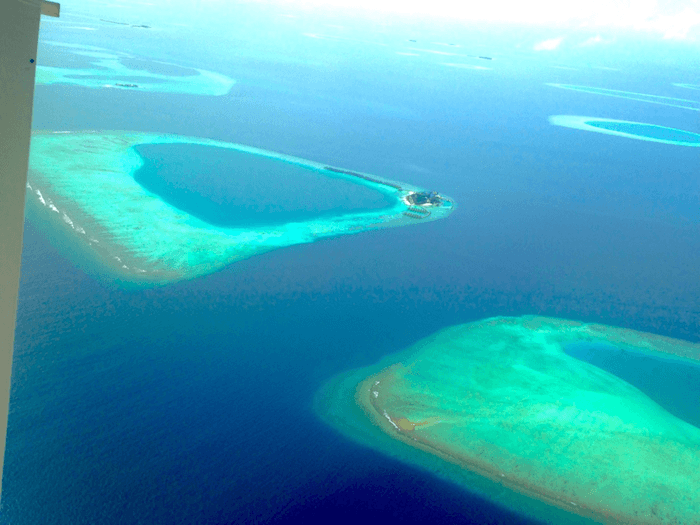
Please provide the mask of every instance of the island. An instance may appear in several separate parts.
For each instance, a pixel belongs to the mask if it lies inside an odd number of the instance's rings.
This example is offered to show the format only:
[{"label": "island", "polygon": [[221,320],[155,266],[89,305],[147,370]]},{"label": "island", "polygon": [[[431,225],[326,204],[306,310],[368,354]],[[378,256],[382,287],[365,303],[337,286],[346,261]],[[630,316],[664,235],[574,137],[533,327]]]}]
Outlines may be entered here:
[{"label": "island", "polygon": [[[125,284],[158,285],[205,275],[236,262],[274,249],[362,231],[422,223],[447,217],[456,208],[453,200],[443,195],[367,173],[356,172],[245,145],[194,137],[134,132],[37,132],[33,133],[28,180],[28,218],[48,226],[62,241],[58,243],[68,256],[93,273]],[[198,157],[203,164],[182,171]],[[148,152],[163,155],[156,159],[148,159]]]},{"label": "island", "polygon": [[446,207],[451,209],[452,203],[444,198],[435,191],[414,191],[398,183],[381,179],[368,175],[333,167],[325,166],[325,169],[332,172],[348,175],[372,182],[377,182],[385,186],[388,186],[402,192],[402,201],[406,204],[407,208],[403,213],[404,216],[420,220],[432,215],[430,211],[432,207],[444,209]]},{"label": "island", "polygon": [[445,328],[397,355],[389,356],[373,366],[348,372],[330,379],[317,394],[314,407],[321,418],[350,438],[453,481],[511,509],[551,523],[700,524],[700,405],[697,398],[697,385],[700,380],[700,345],[627,329],[533,316],[516,318],[500,317]]}]

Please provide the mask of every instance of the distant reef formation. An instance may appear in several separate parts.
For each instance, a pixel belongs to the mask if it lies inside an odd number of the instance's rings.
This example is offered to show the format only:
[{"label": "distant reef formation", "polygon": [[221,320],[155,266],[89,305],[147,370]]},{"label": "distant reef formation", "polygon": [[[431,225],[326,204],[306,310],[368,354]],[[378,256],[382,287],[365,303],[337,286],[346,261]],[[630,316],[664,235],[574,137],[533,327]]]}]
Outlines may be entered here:
[{"label": "distant reef formation", "polygon": [[[125,283],[160,284],[192,278],[213,272],[227,265],[271,250],[324,238],[374,229],[422,223],[448,216],[456,207],[450,198],[368,174],[351,171],[243,145],[201,138],[134,132],[35,132],[32,137],[27,193],[30,216],[54,227],[63,240],[57,244],[69,254],[79,253],[76,260],[88,269]],[[263,226],[237,227],[216,226],[172,205],[140,185],[133,175],[145,162],[133,147],[144,144],[194,144],[226,149],[289,166],[286,184],[294,183],[294,173],[311,171],[318,176],[342,179],[383,193],[389,206],[379,209],[336,212],[300,221]],[[412,196],[424,194],[431,197],[420,206],[412,205]],[[234,177],[235,173],[215,173],[207,176]]]},{"label": "distant reef formation", "polygon": [[684,130],[645,123],[594,117],[567,115],[554,115],[549,117],[549,122],[554,125],[585,131],[588,131],[645,141],[681,146],[700,147],[700,134]]},{"label": "distant reef formation", "polygon": [[42,41],[42,45],[60,50],[63,55],[69,56],[74,55],[89,66],[77,68],[41,65],[37,67],[35,81],[37,85],[67,84],[96,89],[129,89],[137,87],[143,92],[175,93],[197,95],[219,96],[227,94],[235,84],[235,80],[219,73],[202,69],[188,68],[162,61],[136,58],[123,52],[109,50],[94,46],[58,42]]},{"label": "distant reef formation", "polygon": [[[576,85],[553,83],[547,83],[548,86],[590,94],[621,98],[630,100],[674,107],[684,109],[700,111],[700,101],[681,98],[634,92],[589,86]],[[700,86],[694,86],[690,84],[674,84],[674,86],[695,89],[699,89]]]},{"label": "distant reef formation", "polygon": [[[700,345],[627,329],[526,315],[519,318],[500,317],[446,328],[376,365],[342,374],[330,380],[318,393],[314,405],[321,418],[351,438],[410,463],[417,464],[513,509],[550,523],[598,523],[647,525],[700,524],[700,428],[663,408],[637,386],[598,366],[572,355],[587,347],[604,354],[603,362],[624,358],[644,361],[656,371],[673,366],[678,378],[687,376],[692,389],[700,377]],[[653,386],[658,390],[677,388],[676,381]]]},{"label": "distant reef formation", "polygon": [[123,22],[114,21],[112,20],[100,19],[101,22],[103,22],[120,25],[136,28],[144,28],[149,29],[152,27],[147,25],[141,24],[137,24],[135,25]]}]

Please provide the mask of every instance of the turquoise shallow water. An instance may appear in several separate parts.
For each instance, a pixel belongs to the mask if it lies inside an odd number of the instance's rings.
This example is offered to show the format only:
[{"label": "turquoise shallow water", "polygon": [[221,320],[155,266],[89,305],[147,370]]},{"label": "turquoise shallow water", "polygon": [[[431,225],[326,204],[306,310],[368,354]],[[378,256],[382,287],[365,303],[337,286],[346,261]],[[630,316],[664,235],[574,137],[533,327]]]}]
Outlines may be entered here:
[{"label": "turquoise shallow water", "polygon": [[603,343],[576,342],[565,345],[565,352],[571,356],[594,365],[626,381],[640,390],[670,413],[700,429],[700,365],[680,359],[653,356],[634,350]]},{"label": "turquoise shallow water", "polygon": [[133,176],[138,183],[170,204],[216,226],[235,227],[266,225],[306,221],[314,218],[341,215],[353,212],[375,210],[392,207],[395,201],[386,194],[368,187],[298,166],[233,150],[193,144],[144,144],[134,147],[145,163]]},{"label": "turquoise shallow water", "polygon": [[133,58],[120,58],[120,63],[130,69],[147,71],[154,74],[173,76],[195,76],[199,74],[197,70],[159,62],[155,62]]},{"label": "turquoise shallow water", "polygon": [[[135,83],[140,82],[146,82],[156,84],[163,84],[166,82],[164,80],[155,78],[155,79],[150,78],[141,76],[134,76],[118,75],[113,77],[113,80],[119,82],[131,82]],[[97,75],[66,75],[65,78],[70,79],[99,79],[104,78]]]},{"label": "turquoise shallow water", "polygon": [[[663,410],[632,384],[563,353],[562,346],[570,341],[606,341],[607,347],[622,345],[648,353],[679,354],[675,361],[700,356],[700,346],[626,330],[555,319],[528,316],[517,318],[495,318],[447,328],[415,344],[409,357],[404,351],[389,367],[369,367],[360,372],[362,383],[345,388],[322,389],[327,409],[319,403],[320,416],[362,442],[373,441],[372,432],[350,428],[347,421],[356,417],[347,408],[347,399],[357,400],[373,423],[401,443],[433,453],[542,501],[605,523],[660,525],[694,522],[699,510],[697,495],[700,482],[697,451],[700,431]],[[649,369],[640,373],[643,378],[667,379]],[[415,452],[409,462],[423,465],[423,452]],[[455,480],[471,491],[475,482]],[[549,518],[549,510],[539,513],[543,519]],[[500,498],[504,491],[498,487],[495,493]],[[560,517],[555,523],[568,523]],[[357,378],[357,370],[348,374]]]},{"label": "turquoise shallow water", "polygon": [[649,124],[629,122],[618,122],[591,120],[586,122],[590,126],[607,130],[636,135],[657,139],[669,141],[676,141],[700,143],[700,136],[696,133]]},{"label": "turquoise shallow water", "polygon": [[[447,326],[496,315],[541,314],[632,328],[697,341],[700,316],[697,150],[551,126],[548,115],[567,114],[645,122],[698,132],[696,111],[548,87],[546,82],[597,86],[690,99],[695,91],[670,87],[669,81],[696,83],[691,59],[686,74],[670,67],[654,68],[637,60],[625,69],[610,46],[577,48],[585,57],[540,53],[528,59],[515,47],[524,37],[481,27],[424,32],[420,26],[351,24],[340,15],[325,19],[260,3],[230,3],[230,16],[199,23],[210,11],[170,12],[159,7],[93,7],[155,28],[148,31],[76,18],[70,0],[57,23],[42,20],[43,39],[97,46],[179,66],[218,72],[238,82],[222,96],[195,96],[188,90],[100,89],[74,84],[37,85],[34,108],[35,130],[139,130],[210,138],[259,147],[445,192],[460,204],[448,220],[346,236],[256,256],[202,278],[155,289],[116,290],[87,275],[63,255],[61,235],[27,223],[0,524],[17,525],[328,523],[467,525],[535,525],[517,504],[504,510],[445,480],[437,463],[431,471],[413,467],[398,457],[390,436],[382,453],[351,441],[318,418],[311,407],[318,388],[336,374],[372,364]],[[45,44],[37,62],[47,66],[101,70],[90,58]],[[446,56],[412,49],[494,56],[486,72],[442,65]],[[630,47],[646,60],[650,48],[666,61],[678,59],[666,42]],[[304,36],[309,32],[358,38],[334,41]],[[591,68],[588,63],[623,68],[621,73]],[[190,27],[165,25],[169,14]],[[96,27],[93,31],[66,28],[67,24]],[[579,69],[553,69],[549,61]],[[388,46],[363,43],[382,39]],[[454,48],[430,42],[456,42]]]}]

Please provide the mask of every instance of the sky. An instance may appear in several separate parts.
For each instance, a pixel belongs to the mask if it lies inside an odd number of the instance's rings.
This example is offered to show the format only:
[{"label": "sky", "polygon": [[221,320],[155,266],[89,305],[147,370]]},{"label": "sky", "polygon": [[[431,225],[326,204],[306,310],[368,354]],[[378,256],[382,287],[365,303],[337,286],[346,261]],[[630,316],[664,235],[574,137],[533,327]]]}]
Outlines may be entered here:
[{"label": "sky", "polygon": [[246,4],[273,5],[295,11],[302,10],[307,12],[336,10],[374,18],[390,16],[444,18],[451,21],[478,22],[567,29],[581,29],[607,31],[630,31],[644,33],[651,37],[700,44],[700,0],[480,0],[234,0],[62,0],[62,6],[84,12],[115,13],[136,16],[138,12],[156,12],[164,19],[181,16],[199,18],[209,12],[220,18],[235,10],[237,5]]},{"label": "sky", "polygon": [[[271,3],[307,7],[340,7],[406,15],[428,15],[438,17],[448,17],[453,20],[476,21],[529,25],[583,27],[591,28],[632,30],[653,33],[667,39],[700,41],[700,0],[530,0],[526,2],[519,0],[460,1],[454,0],[265,0]],[[202,4],[216,4],[226,0],[204,0]]]}]

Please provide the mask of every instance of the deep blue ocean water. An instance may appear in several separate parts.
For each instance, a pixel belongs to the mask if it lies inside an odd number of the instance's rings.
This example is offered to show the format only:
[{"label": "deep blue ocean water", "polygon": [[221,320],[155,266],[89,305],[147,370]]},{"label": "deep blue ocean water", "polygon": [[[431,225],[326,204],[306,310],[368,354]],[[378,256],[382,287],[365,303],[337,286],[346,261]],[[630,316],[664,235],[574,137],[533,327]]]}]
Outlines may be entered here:
[{"label": "deep blue ocean water", "polygon": [[[125,290],[91,276],[71,264],[61,237],[40,221],[29,218],[26,224],[2,502],[2,524],[139,524],[324,523],[341,519],[374,523],[533,523],[440,479],[351,442],[322,423],[312,411],[313,395],[324,381],[338,372],[372,363],[443,327],[496,315],[538,314],[626,327],[694,341],[700,340],[700,267],[698,150],[549,126],[548,115],[568,114],[642,122],[698,132],[698,112],[553,88],[544,83],[567,83],[694,99],[698,92],[672,87],[671,82],[698,83],[689,51],[683,45],[622,35],[613,48],[564,47],[557,55],[531,52],[533,44],[558,33],[395,20],[390,24],[322,11],[291,13],[283,8],[236,5],[226,16],[176,13],[155,32],[100,24],[94,19],[115,17],[113,12],[72,12],[68,3],[59,22],[42,22],[42,39],[94,45],[148,59],[217,71],[238,80],[228,95],[220,97],[155,94],[54,85],[35,89],[34,128],[55,130],[120,129],[182,134],[240,143],[439,190],[455,199],[459,207],[448,219],[416,226],[362,233],[267,253],[195,280],[152,289]],[[409,49],[445,50],[434,42],[455,42],[464,53],[494,57],[492,61],[448,57]],[[128,22],[157,26],[160,13],[135,13]],[[459,61],[493,69],[474,70],[442,65]],[[343,35],[347,40],[315,39],[304,34]],[[591,36],[572,32],[572,43]],[[92,24],[98,31],[74,29]]]}]

